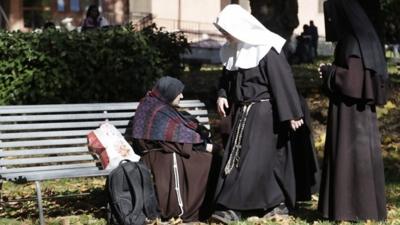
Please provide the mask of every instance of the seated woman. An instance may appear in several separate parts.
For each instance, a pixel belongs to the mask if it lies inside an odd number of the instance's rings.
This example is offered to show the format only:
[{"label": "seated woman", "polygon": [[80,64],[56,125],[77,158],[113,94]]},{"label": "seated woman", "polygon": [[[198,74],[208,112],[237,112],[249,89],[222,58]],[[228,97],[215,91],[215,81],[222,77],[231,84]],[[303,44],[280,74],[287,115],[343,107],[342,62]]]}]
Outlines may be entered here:
[{"label": "seated woman", "polygon": [[154,88],[141,100],[132,122],[132,131],[133,143],[136,153],[142,156],[142,159],[152,172],[155,184],[156,193],[159,203],[162,219],[167,219],[179,217],[185,222],[199,221],[199,210],[202,205],[205,196],[208,177],[212,159],[212,153],[213,145],[207,142],[207,135],[203,135],[204,130],[200,131],[200,126],[195,121],[191,121],[175,108],[183,97],[182,93],[184,86],[182,82],[172,77],[167,76],[159,79]]}]

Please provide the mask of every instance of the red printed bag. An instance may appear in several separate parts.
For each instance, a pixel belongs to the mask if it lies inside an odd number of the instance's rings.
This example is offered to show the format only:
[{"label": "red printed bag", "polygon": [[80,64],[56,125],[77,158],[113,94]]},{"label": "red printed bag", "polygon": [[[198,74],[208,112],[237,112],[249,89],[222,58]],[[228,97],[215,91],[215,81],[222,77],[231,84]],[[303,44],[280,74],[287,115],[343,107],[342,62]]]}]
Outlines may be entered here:
[{"label": "red printed bag", "polygon": [[121,160],[128,159],[133,162],[139,161],[140,157],[134,153],[133,149],[118,130],[112,124],[108,123],[104,123],[97,129],[91,132],[87,135],[88,145],[89,150],[99,156],[101,162],[104,169],[112,169],[116,168]]}]

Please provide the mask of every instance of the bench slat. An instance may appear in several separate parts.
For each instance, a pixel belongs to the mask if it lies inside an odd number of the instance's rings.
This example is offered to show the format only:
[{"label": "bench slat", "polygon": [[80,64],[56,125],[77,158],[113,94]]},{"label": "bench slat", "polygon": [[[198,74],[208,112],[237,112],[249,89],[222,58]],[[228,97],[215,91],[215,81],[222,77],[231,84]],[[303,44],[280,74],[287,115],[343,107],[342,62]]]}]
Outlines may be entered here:
[{"label": "bench slat", "polygon": [[48,180],[64,178],[69,178],[88,177],[105,176],[107,175],[112,171],[108,170],[101,170],[98,168],[84,168],[82,169],[61,170],[57,171],[45,171],[26,173],[5,174],[2,178],[9,180],[9,181],[18,180],[18,176],[19,177],[24,180],[29,181],[35,181]]},{"label": "bench slat", "polygon": [[[50,104],[30,105],[12,105],[0,106],[0,109],[11,109],[26,108],[30,109],[31,108],[44,108],[42,107],[49,108],[58,108],[79,107],[84,107],[89,105],[106,106],[114,105],[121,106],[129,106],[136,105],[139,103],[137,102],[115,102],[111,103],[87,103],[67,104]],[[199,103],[203,104],[200,100],[196,99],[192,100],[185,100],[185,99],[180,102],[179,106],[184,105]]]},{"label": "bench slat", "polygon": [[94,105],[92,106],[80,107],[58,108],[53,107],[45,108],[47,107],[39,108],[32,108],[2,109],[0,107],[0,114],[23,114],[27,113],[32,114],[49,113],[78,112],[82,112],[89,111],[93,112],[112,111],[133,111],[138,107],[136,106],[127,106],[123,107],[117,106],[107,106],[101,107]]},{"label": "bench slat", "polygon": [[[90,133],[93,129],[89,130],[79,130],[59,131],[54,131],[34,132],[22,132],[8,133],[4,133],[0,134],[0,140],[15,139],[32,139],[39,138],[60,137],[72,137],[85,136]],[[126,129],[122,128],[118,130],[122,133],[120,134],[124,134]]]},{"label": "bench slat", "polygon": [[[70,104],[60,105],[54,104],[56,105],[20,106],[8,106],[0,107],[0,114],[6,114],[27,113],[31,113],[66,112],[94,111],[114,110],[117,111],[128,110],[132,111],[136,109],[139,103],[137,102],[132,102],[130,103],[119,103],[109,104],[105,103],[101,104]],[[191,100],[186,102],[182,101],[179,105],[179,107],[188,108],[205,107],[205,104],[199,101],[192,102]]]},{"label": "bench slat", "polygon": [[42,113],[73,112],[85,112],[90,111],[97,112],[95,111],[101,112],[106,110],[109,111],[134,111],[137,107],[139,103],[134,103],[130,104],[114,104],[116,105],[111,104],[105,105],[91,104],[83,104],[82,106],[76,105],[68,105],[62,106],[56,105],[52,106],[32,107],[26,107],[4,108],[0,108],[0,114],[8,114],[27,113],[31,114],[36,113]]},{"label": "bench slat", "polygon": [[209,118],[207,117],[201,117],[197,119],[200,123],[204,124],[208,124],[209,122]]},{"label": "bench slat", "polygon": [[20,150],[4,151],[0,151],[0,157],[8,157],[25,156],[29,155],[33,156],[36,155],[55,154],[59,154],[80,153],[84,153],[89,151],[87,147],[85,146],[81,146],[83,147],[72,147],[56,148],[40,149]]},{"label": "bench slat", "polygon": [[86,138],[71,138],[69,139],[50,139],[34,141],[25,141],[5,142],[0,142],[0,148],[22,147],[29,147],[46,146],[50,146],[71,145],[80,145],[88,143]]},{"label": "bench slat", "polygon": [[0,159],[0,166],[18,165],[23,164],[30,164],[51,163],[67,162],[80,161],[86,161],[90,160],[93,161],[94,157],[93,155],[74,155],[72,156],[67,156],[47,157],[30,158],[14,159],[9,159],[3,160],[5,159]]},{"label": "bench slat", "polygon": [[[45,104],[25,105],[11,105],[1,106],[0,108],[9,109],[25,109],[44,108],[68,108],[75,107],[79,108],[81,107],[92,106],[94,105],[99,107],[110,106],[110,105],[115,106],[115,105],[123,107],[124,106],[129,106],[136,105],[139,103],[137,102],[116,102],[112,103],[86,103],[58,104]],[[193,100],[189,100],[187,101],[191,101]]]},{"label": "bench slat", "polygon": [[[69,131],[54,131],[34,132],[22,132],[8,133],[4,133],[0,134],[0,140],[15,139],[27,139],[42,138],[47,137],[45,138],[54,137],[69,137],[84,136],[90,133],[93,130],[73,130]],[[126,129],[119,129],[120,133]]]},{"label": "bench slat", "polygon": [[34,166],[28,167],[4,169],[0,168],[0,174],[20,173],[38,171],[49,171],[54,170],[73,169],[81,168],[94,167],[98,167],[96,163],[95,162],[91,162],[89,163],[69,164],[58,165],[44,166]]},{"label": "bench slat", "polygon": [[[14,124],[0,125],[0,131],[9,131],[26,130],[57,129],[62,130],[60,129],[75,128],[96,128],[100,126],[104,121],[94,121],[92,122],[74,122],[52,123],[41,123],[19,124]],[[116,121],[107,121],[110,123],[114,125],[115,126],[125,126],[127,125],[129,121],[125,120],[118,120]]]},{"label": "bench slat", "polygon": [[22,122],[38,121],[42,121],[73,120],[79,120],[98,119],[121,118],[129,118],[135,115],[134,114],[133,112],[128,112],[126,113],[93,113],[71,114],[51,114],[35,115],[31,115],[9,116],[4,116],[0,117],[0,122]]},{"label": "bench slat", "polygon": [[[59,114],[53,115],[55,114],[32,115],[7,116],[0,116],[0,122],[22,122],[44,121],[77,120],[101,119],[103,120],[107,119],[124,118],[130,119],[136,113],[132,112],[120,113],[106,112],[108,113],[92,113],[70,114]],[[193,115],[198,116],[196,115],[202,116],[207,115],[207,110],[189,110],[188,112]]]},{"label": "bench slat", "polygon": [[[12,124],[0,125],[0,131],[4,131],[35,130],[42,130],[57,129],[62,130],[60,129],[75,128],[94,128],[92,129],[99,127],[101,123],[105,122],[103,121],[93,121],[91,122],[73,122],[51,123],[40,123],[18,124]],[[109,120],[111,121],[107,121],[117,127],[120,126],[124,126],[128,125],[129,120]],[[206,117],[200,117],[198,119],[200,123],[206,123],[208,122],[208,118]]]}]

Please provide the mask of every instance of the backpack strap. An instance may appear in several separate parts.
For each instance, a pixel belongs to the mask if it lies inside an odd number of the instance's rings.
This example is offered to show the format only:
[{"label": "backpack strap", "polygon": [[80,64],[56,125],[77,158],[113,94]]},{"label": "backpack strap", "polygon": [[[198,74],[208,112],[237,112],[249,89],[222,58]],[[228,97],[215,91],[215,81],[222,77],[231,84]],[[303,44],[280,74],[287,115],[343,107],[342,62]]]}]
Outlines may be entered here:
[{"label": "backpack strap", "polygon": [[144,207],[145,213],[149,219],[154,219],[160,216],[160,212],[158,206],[158,202],[155,193],[154,186],[152,181],[151,174],[150,170],[141,162],[137,162],[139,163],[136,163],[137,167],[139,170],[141,175],[143,187],[143,191]]},{"label": "backpack strap", "polygon": [[[128,220],[126,224],[144,224],[146,216],[144,215],[142,211],[144,207],[143,192],[142,187],[139,182],[135,181],[132,176],[135,174],[136,169],[140,171],[136,163],[130,162],[126,162],[128,163],[122,163],[121,166],[124,172],[126,178],[135,195],[135,199],[133,211],[132,210],[131,215],[133,215],[133,219],[132,217],[127,217]],[[132,219],[135,221],[130,221]]]}]

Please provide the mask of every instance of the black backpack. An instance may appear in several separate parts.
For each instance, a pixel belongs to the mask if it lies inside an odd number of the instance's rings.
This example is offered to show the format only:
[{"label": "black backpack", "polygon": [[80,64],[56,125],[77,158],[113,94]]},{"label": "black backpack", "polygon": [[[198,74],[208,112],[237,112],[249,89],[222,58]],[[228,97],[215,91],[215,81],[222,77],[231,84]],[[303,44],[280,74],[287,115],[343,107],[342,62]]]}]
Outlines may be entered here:
[{"label": "black backpack", "polygon": [[142,162],[132,162],[128,160],[123,160],[118,167],[113,170],[109,175],[106,182],[106,190],[109,196],[108,214],[107,217],[109,224],[124,225],[143,225],[147,218],[151,220],[157,218],[160,214],[153,184],[150,171]]}]

